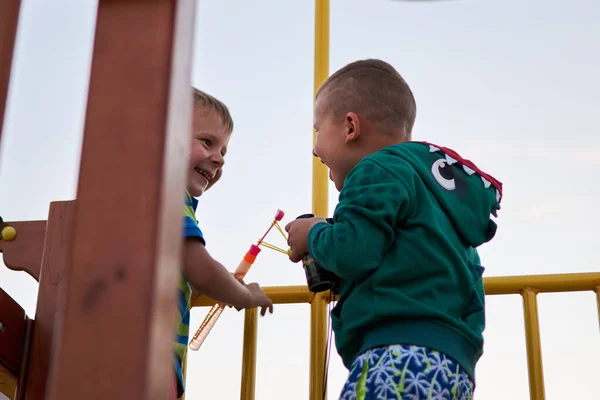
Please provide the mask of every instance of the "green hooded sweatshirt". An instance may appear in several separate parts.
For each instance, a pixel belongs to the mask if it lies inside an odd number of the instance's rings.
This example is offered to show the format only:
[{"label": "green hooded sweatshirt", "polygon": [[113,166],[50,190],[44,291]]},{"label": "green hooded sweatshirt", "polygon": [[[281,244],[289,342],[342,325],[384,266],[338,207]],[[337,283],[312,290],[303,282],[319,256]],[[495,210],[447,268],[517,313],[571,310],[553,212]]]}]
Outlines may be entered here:
[{"label": "green hooded sweatshirt", "polygon": [[423,142],[407,142],[386,147],[362,159],[348,174],[333,216],[333,223],[318,223],[310,230],[308,241],[309,252],[320,265],[340,277],[339,299],[331,314],[336,346],[345,366],[349,368],[357,355],[375,347],[396,344],[423,346],[444,353],[458,362],[474,380],[475,365],[482,354],[485,323],[483,273],[476,247],[492,239],[496,231],[496,223],[489,218],[500,208],[502,184],[451,150]]}]

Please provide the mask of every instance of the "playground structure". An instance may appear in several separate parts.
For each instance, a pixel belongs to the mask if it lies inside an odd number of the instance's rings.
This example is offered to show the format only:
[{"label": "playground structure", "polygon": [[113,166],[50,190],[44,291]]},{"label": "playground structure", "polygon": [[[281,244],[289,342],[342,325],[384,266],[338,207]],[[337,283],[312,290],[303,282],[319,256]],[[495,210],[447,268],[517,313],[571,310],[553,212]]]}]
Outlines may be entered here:
[{"label": "playground structure", "polygon": [[[0,289],[0,392],[12,399],[90,400],[103,399],[167,399],[171,391],[172,341],[180,251],[181,198],[188,147],[187,124],[190,119],[189,87],[195,8],[195,0],[159,0],[132,2],[99,0],[88,102],[76,200],[51,203],[47,221],[4,222],[16,230],[16,237],[0,239],[0,249],[9,268],[24,271],[40,282],[35,319],[28,318],[22,308]],[[531,400],[545,399],[537,302],[537,293],[581,291],[595,291],[600,315],[600,273],[585,273],[485,278],[486,295],[522,295]],[[323,399],[328,293],[313,294],[304,286],[264,288],[275,304],[308,303],[311,309],[309,399]],[[2,130],[20,0],[0,2],[0,136]],[[257,309],[246,310],[242,362],[241,399],[254,400],[256,369]],[[314,85],[316,90],[329,73],[329,0],[316,0]],[[328,216],[327,169],[314,158],[312,208],[314,215]],[[215,302],[199,297],[192,306],[212,306]],[[129,279],[144,273],[146,280]],[[139,143],[144,143],[144,151],[139,151]]]}]

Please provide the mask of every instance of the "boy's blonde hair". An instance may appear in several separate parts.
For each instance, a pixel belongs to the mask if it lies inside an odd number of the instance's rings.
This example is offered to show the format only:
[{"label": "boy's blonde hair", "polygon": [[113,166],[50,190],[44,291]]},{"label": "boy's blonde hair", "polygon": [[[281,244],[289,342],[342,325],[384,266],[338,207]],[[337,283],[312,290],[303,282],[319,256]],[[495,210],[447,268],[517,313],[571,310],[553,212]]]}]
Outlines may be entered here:
[{"label": "boy's blonde hair", "polygon": [[316,93],[316,98],[320,95],[325,96],[327,110],[331,111],[336,119],[342,118],[349,112],[354,112],[366,118],[376,125],[383,132],[392,134],[398,132],[400,128],[405,135],[405,140],[410,140],[412,131],[416,116],[416,104],[412,91],[404,79],[390,64],[378,59],[367,59],[353,62],[338,70],[326,80]]},{"label": "boy's blonde hair", "polygon": [[231,134],[233,130],[233,120],[229,111],[225,104],[214,97],[204,92],[192,87],[193,91],[193,101],[194,107],[198,105],[203,107],[208,110],[212,110],[216,112],[220,117],[225,125],[229,133]]}]

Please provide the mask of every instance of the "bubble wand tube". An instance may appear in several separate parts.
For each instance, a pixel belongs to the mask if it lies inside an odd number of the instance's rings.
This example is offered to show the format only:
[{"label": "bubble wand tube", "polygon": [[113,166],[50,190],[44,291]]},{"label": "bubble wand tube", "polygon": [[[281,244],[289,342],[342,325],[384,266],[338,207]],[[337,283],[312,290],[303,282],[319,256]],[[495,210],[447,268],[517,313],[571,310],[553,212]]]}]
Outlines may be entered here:
[{"label": "bubble wand tube", "polygon": [[[277,226],[278,230],[283,234],[283,232],[278,225],[278,221],[281,221],[284,215],[283,211],[278,210],[269,228],[262,237],[258,241],[256,245],[252,244],[233,274],[233,276],[241,282],[253,264],[261,250],[259,247],[261,244],[269,248],[282,252],[287,253],[286,251],[264,242],[264,239],[273,227]],[[198,350],[222,313],[227,304],[217,303],[212,307],[201,325],[196,332],[189,344],[189,348],[194,351]]]}]

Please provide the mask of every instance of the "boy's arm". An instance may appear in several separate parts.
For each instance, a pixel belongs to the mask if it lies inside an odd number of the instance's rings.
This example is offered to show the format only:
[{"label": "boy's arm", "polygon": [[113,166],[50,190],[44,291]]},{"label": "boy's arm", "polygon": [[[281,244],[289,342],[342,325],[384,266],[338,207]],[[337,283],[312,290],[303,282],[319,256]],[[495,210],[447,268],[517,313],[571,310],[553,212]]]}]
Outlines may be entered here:
[{"label": "boy's arm", "polygon": [[191,298],[194,299],[203,293],[216,301],[233,305],[237,308],[244,308],[249,307],[248,303],[244,306],[244,296],[249,296],[250,303],[255,300],[251,290],[244,285],[239,284],[233,276],[228,278],[223,275],[231,275],[223,266],[211,257],[205,247],[205,242],[203,234],[192,215],[193,212],[188,202],[188,207],[184,208],[183,225],[184,246],[183,263],[183,273],[188,280],[191,290]]},{"label": "boy's arm", "polygon": [[253,302],[252,294],[248,288],[235,279],[231,273],[221,264],[212,258],[201,241],[193,238],[186,238],[184,246],[184,255],[183,272],[193,289],[192,298],[194,297],[194,290],[196,296],[202,293],[218,302],[229,304],[239,308],[244,308],[251,307]]},{"label": "boy's arm", "polygon": [[379,266],[395,238],[396,221],[405,217],[411,212],[412,196],[404,184],[384,167],[371,160],[362,160],[349,174],[340,195],[339,202],[333,216],[334,224],[320,223],[313,226],[308,235],[308,248],[310,253],[322,267],[343,278],[358,279]]},{"label": "boy's arm", "polygon": [[[191,299],[193,300],[197,298],[204,293],[200,290],[191,285],[191,283],[190,282],[191,295]],[[245,282],[242,280],[241,279],[241,283],[245,285]]]}]

